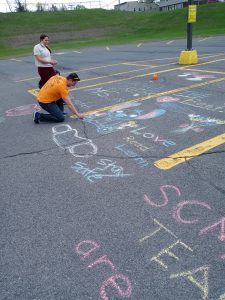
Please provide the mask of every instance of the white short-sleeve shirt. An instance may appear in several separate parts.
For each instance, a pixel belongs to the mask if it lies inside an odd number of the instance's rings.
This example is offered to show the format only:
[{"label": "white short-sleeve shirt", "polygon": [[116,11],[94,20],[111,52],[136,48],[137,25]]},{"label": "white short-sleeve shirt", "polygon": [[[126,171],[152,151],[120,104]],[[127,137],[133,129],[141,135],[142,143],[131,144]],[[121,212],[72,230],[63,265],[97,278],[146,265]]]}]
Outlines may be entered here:
[{"label": "white short-sleeve shirt", "polygon": [[[44,60],[49,61],[51,60],[51,56],[50,52],[43,44],[39,43],[40,44],[35,45],[33,49],[34,56],[37,55],[41,56]],[[35,63],[36,67],[52,67],[52,65],[50,64],[44,64],[40,62],[36,59],[36,56],[35,58]]]}]

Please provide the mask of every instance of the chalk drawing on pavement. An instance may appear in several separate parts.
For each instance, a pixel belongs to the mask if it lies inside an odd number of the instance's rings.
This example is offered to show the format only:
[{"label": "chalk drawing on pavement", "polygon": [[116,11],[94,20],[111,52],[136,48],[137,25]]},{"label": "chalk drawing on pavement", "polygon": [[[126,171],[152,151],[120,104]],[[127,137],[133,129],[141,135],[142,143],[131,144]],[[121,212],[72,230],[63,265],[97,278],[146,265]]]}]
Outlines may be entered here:
[{"label": "chalk drawing on pavement", "polygon": [[220,125],[224,125],[225,124],[225,120],[221,120],[208,117],[194,114],[190,114],[188,115],[190,122],[189,124],[181,124],[179,129],[173,131],[173,132],[178,133],[184,133],[190,130],[197,132],[201,132],[205,130],[201,127],[208,127]]},{"label": "chalk drawing on pavement", "polygon": [[97,152],[97,146],[93,143],[91,139],[80,137],[77,130],[72,128],[71,126],[67,124],[62,124],[64,125],[57,125],[52,128],[53,136],[53,140],[59,147],[63,149],[67,149],[73,156],[78,157],[89,157],[95,155]]},{"label": "chalk drawing on pavement", "polygon": [[189,81],[202,81],[204,79],[215,78],[215,76],[213,75],[203,75],[196,72],[187,72],[189,73],[185,73],[178,75],[178,77],[182,77]]},{"label": "chalk drawing on pavement", "polygon": [[135,102],[136,103],[131,103],[118,105],[109,110],[105,112],[101,112],[91,115],[85,117],[83,121],[95,125],[98,133],[102,134],[106,134],[120,130],[129,127],[137,127],[136,120],[142,120],[154,118],[159,117],[166,112],[164,109],[155,109],[151,111],[146,114],[139,106],[141,106],[141,103]]},{"label": "chalk drawing on pavement", "polygon": [[27,104],[29,105],[25,105],[17,107],[10,109],[5,112],[5,115],[9,117],[21,116],[33,114],[34,111],[40,111],[41,109],[39,105],[37,104]]},{"label": "chalk drawing on pavement", "polygon": [[122,166],[118,165],[116,161],[113,161],[109,159],[101,159],[96,162],[98,166],[94,168],[90,168],[86,163],[80,161],[75,163],[76,164],[71,167],[76,173],[83,175],[83,177],[92,183],[102,179],[106,177],[114,178],[131,176],[133,174],[125,174]]}]

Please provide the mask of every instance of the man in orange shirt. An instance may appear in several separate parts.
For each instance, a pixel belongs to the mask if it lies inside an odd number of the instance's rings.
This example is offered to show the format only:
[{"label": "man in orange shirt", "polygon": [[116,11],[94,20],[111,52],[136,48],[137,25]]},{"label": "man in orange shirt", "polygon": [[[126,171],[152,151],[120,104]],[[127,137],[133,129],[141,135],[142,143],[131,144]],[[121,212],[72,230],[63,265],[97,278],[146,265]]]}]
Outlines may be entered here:
[{"label": "man in orange shirt", "polygon": [[79,113],[73,104],[69,96],[69,87],[75,86],[80,79],[76,73],[71,73],[65,78],[61,76],[57,75],[50,78],[41,89],[37,97],[39,104],[43,109],[50,114],[45,114],[37,112],[34,113],[34,121],[37,125],[41,122],[64,122],[64,108],[63,101],[66,103],[71,112],[77,116],[77,117],[81,119],[85,116],[83,114]]}]

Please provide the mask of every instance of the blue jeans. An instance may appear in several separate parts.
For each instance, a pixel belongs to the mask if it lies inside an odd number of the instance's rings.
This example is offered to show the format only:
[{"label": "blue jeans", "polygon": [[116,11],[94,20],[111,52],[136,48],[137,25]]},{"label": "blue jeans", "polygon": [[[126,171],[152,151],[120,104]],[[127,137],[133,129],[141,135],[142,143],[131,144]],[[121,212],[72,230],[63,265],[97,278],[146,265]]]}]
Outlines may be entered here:
[{"label": "blue jeans", "polygon": [[52,103],[43,103],[39,102],[39,104],[43,109],[49,113],[50,114],[46,114],[40,113],[40,121],[43,122],[63,122],[64,120],[63,110],[64,111],[63,99],[62,98]]}]

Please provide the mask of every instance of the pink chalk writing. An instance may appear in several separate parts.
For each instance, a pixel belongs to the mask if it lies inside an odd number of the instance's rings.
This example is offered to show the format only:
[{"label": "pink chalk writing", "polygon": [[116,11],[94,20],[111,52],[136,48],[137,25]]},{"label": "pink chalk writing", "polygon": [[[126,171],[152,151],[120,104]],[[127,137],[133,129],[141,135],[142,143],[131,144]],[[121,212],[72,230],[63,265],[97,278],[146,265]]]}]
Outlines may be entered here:
[{"label": "pink chalk writing", "polygon": [[[188,225],[194,224],[199,222],[199,219],[188,219],[183,217],[182,215],[182,211],[185,207],[194,205],[203,207],[211,211],[212,209],[210,205],[202,201],[194,200],[185,200],[175,205],[174,209],[173,210],[173,218],[178,222]],[[171,185],[162,185],[164,186],[160,186],[160,190],[162,193],[164,200],[162,204],[159,204],[153,201],[150,197],[145,194],[144,197],[144,201],[150,206],[156,208],[160,208],[164,207],[168,204],[169,200],[169,198],[165,190],[166,189],[171,189],[175,190],[179,197],[181,193],[178,187]],[[225,241],[225,217],[223,217],[216,222],[207,226],[199,231],[199,236],[204,235],[208,233],[208,231],[212,230],[218,227],[220,228],[220,232],[218,238],[221,242]],[[223,259],[224,259],[225,255],[223,255],[219,257]]]},{"label": "pink chalk writing", "polygon": [[112,262],[108,259],[106,255],[103,256],[99,258],[94,262],[89,265],[88,264],[88,268],[91,268],[97,265],[98,264],[104,263],[110,266],[113,272],[114,270],[115,272],[115,268],[116,269]]},{"label": "pink chalk writing", "polygon": [[[103,255],[93,262],[88,265],[87,268],[91,269],[98,265],[103,264],[108,265],[113,273],[113,275],[111,276],[102,283],[100,287],[100,296],[102,300],[109,300],[108,293],[113,289],[117,294],[119,296],[123,298],[128,298],[131,296],[132,290],[132,286],[130,281],[128,277],[124,276],[123,274],[117,273],[117,269],[113,264],[107,257],[107,255]],[[81,259],[81,260],[85,260],[86,258],[90,256],[90,254],[99,248],[100,248],[100,245],[94,241],[90,240],[84,240],[75,245],[75,251]],[[107,288],[108,292],[106,290]]]},{"label": "pink chalk writing", "polygon": [[[109,278],[105,281],[103,283],[100,289],[100,295],[103,300],[109,300],[109,297],[107,296],[106,289],[107,286],[110,286],[116,290],[118,295],[124,298],[127,298],[131,296],[132,288],[132,287],[128,278],[127,277],[120,274],[116,275],[114,275]],[[118,279],[126,284],[127,287],[126,290],[124,290],[120,287],[116,281]]]},{"label": "pink chalk writing", "polygon": [[[85,240],[87,241],[82,241],[79,243],[78,244],[75,249],[77,254],[81,257],[82,260],[89,256],[90,254],[91,253],[96,250],[96,249],[100,247],[96,242],[89,240]],[[85,248],[88,248],[86,249],[80,250],[80,246],[81,248],[84,245]],[[93,248],[90,248],[91,246]],[[90,249],[88,250],[89,247]]]},{"label": "pink chalk writing", "polygon": [[169,200],[165,191],[163,191],[167,188],[174,189],[177,193],[179,197],[181,195],[180,191],[176,186],[168,185],[163,185],[165,186],[161,186],[160,189],[163,195],[164,199],[164,203],[162,204],[158,204],[154,202],[146,195],[144,195],[144,199],[146,203],[154,207],[155,207],[159,208],[167,205]]},{"label": "pink chalk writing", "polygon": [[181,217],[181,211],[185,206],[190,205],[198,205],[206,208],[210,210],[211,210],[211,207],[207,204],[206,203],[195,200],[189,200],[187,201],[183,201],[181,202],[177,205],[176,206],[174,211],[173,216],[177,221],[182,223],[185,224],[193,224],[198,222],[198,219],[190,220],[185,219]]},{"label": "pink chalk writing", "polygon": [[208,231],[218,226],[219,224],[221,228],[220,232],[220,235],[218,237],[219,240],[224,241],[225,241],[225,217],[221,218],[218,222],[216,222],[202,229],[199,234],[200,235],[206,234]]}]

